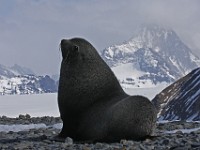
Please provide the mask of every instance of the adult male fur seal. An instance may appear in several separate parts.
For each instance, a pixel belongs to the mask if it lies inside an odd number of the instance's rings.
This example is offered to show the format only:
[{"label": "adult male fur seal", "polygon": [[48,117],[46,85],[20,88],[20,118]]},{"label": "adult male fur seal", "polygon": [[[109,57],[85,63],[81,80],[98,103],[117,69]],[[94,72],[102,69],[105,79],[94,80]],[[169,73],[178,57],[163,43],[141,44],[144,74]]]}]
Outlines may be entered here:
[{"label": "adult male fur seal", "polygon": [[58,104],[62,121],[63,121],[63,127],[58,137],[61,138],[72,137],[75,141],[108,142],[116,142],[122,139],[139,140],[143,139],[151,134],[155,128],[156,118],[156,111],[153,105],[147,98],[140,96],[128,96],[123,90],[114,74],[105,62],[101,58],[94,47],[86,40],[79,38],[74,38],[69,40],[63,39],[60,44],[63,58],[61,65],[58,94]]}]

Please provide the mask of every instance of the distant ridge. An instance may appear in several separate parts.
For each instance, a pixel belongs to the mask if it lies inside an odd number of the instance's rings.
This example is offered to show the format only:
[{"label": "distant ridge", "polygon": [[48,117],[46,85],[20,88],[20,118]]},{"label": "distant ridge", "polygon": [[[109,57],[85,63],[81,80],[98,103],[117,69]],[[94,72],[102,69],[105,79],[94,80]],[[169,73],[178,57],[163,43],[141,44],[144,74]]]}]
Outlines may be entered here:
[{"label": "distant ridge", "polygon": [[16,64],[15,65],[11,67],[7,67],[3,65],[0,64],[0,95],[4,95],[21,94],[31,94],[46,93],[50,93],[57,92],[57,83],[47,75],[45,76],[39,76],[35,75],[35,73],[28,68],[22,67]]}]

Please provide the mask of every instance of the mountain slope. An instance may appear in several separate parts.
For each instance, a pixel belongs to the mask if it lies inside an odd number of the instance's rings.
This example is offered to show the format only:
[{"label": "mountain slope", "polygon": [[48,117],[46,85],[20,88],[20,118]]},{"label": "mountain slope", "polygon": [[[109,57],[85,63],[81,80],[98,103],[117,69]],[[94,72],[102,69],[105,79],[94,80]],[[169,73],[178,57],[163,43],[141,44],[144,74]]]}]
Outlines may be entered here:
[{"label": "mountain slope", "polygon": [[20,65],[15,64],[14,66],[10,67],[11,70],[15,72],[15,74],[24,75],[35,75],[35,74],[31,69],[24,67],[18,66]]},{"label": "mountain slope", "polygon": [[[147,81],[153,85],[161,82],[165,82],[170,83],[185,75],[190,71],[195,68],[197,68],[200,61],[200,59],[195,55],[192,52],[180,39],[176,33],[172,29],[168,29],[155,25],[147,25],[149,26],[144,26],[129,40],[119,45],[114,45],[103,50],[101,54],[102,57],[107,63],[110,67],[114,68],[113,71],[118,70],[117,68],[129,64],[129,70],[133,70],[133,67],[136,72],[140,72],[139,76],[135,76],[135,72],[129,73],[125,78],[118,77],[121,82],[126,82],[131,84],[130,79],[132,79],[132,84],[137,85],[142,85],[137,83],[142,80]],[[125,70],[121,70],[121,72],[125,72]]]},{"label": "mountain slope", "polygon": [[177,120],[200,121],[200,68],[197,68],[184,77],[175,82],[165,89],[155,97],[152,101],[157,108],[158,110],[158,116],[159,120]]},{"label": "mountain slope", "polygon": [[15,76],[15,74],[12,70],[11,72],[11,69],[7,67],[0,64],[0,76],[4,76],[9,78]]}]

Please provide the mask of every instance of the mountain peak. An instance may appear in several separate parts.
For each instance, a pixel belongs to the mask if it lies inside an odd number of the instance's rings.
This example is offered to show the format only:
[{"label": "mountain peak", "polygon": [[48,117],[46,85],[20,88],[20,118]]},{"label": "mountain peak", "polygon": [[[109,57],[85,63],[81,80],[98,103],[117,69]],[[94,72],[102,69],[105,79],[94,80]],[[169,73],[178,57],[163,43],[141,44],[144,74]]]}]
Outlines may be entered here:
[{"label": "mountain peak", "polygon": [[[142,25],[139,30],[138,33],[137,32],[134,38],[133,36],[133,41],[135,37],[140,37],[143,42],[155,42],[154,40],[158,39],[159,38],[167,40],[169,38],[173,37],[173,39],[179,40],[179,38],[175,32],[170,28],[163,27],[158,25],[153,24],[150,24],[146,25]],[[149,45],[150,47],[152,46],[150,45]]]},{"label": "mountain peak", "polygon": [[[151,81],[155,84],[158,82],[166,82],[170,83],[185,75],[193,69],[198,67],[198,63],[199,59],[196,55],[194,55],[187,45],[184,44],[178,36],[172,29],[163,27],[158,25],[151,24],[149,25],[142,25],[133,36],[132,38],[127,41],[123,42],[122,44],[116,45],[111,46],[103,50],[102,55],[103,59],[107,62],[110,67],[115,67],[127,64],[132,64],[132,67],[137,66],[139,72],[143,72],[143,75],[137,78],[143,79],[147,79]],[[134,72],[125,78],[134,77]],[[125,79],[119,79],[124,81]]]}]

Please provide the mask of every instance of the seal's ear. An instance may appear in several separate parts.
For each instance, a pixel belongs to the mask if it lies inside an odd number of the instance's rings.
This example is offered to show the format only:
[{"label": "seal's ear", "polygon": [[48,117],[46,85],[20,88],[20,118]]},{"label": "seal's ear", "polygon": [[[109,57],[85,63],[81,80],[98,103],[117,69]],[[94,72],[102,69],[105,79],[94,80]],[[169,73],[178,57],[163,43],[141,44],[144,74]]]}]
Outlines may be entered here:
[{"label": "seal's ear", "polygon": [[79,53],[79,46],[75,45],[74,47],[74,51],[78,53]]}]

